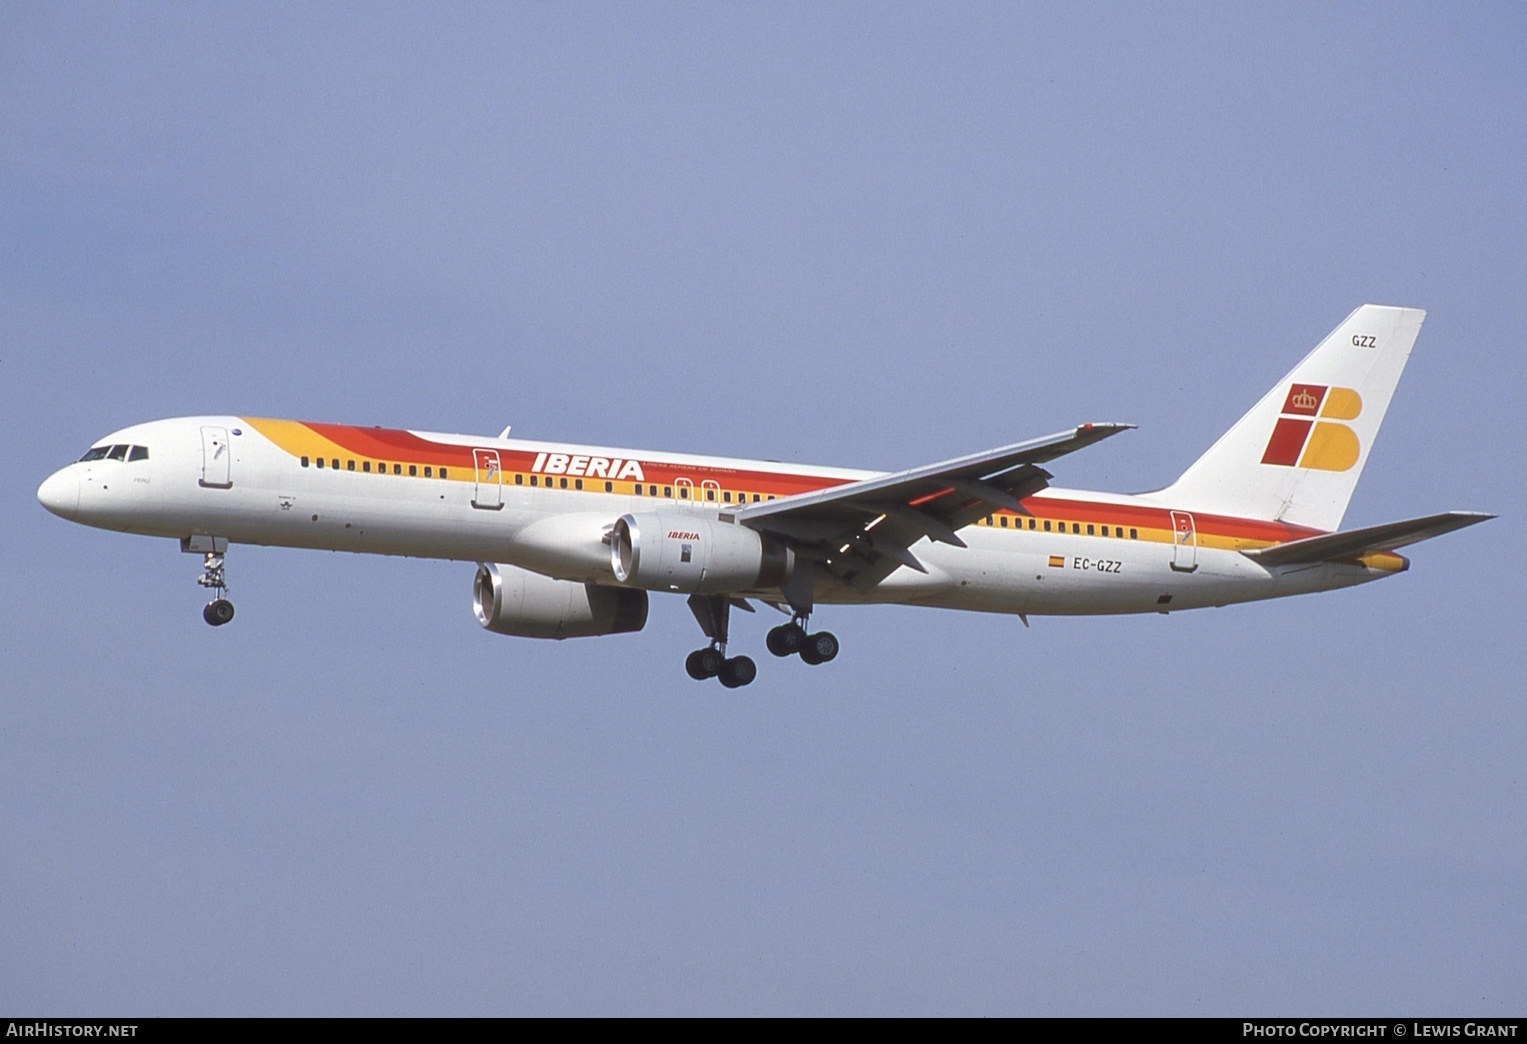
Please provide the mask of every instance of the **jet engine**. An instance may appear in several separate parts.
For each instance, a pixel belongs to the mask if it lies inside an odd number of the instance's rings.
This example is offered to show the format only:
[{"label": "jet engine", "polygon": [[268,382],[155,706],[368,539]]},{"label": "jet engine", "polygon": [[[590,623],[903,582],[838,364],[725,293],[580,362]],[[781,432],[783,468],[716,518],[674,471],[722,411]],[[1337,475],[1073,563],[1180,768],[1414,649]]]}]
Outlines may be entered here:
[{"label": "jet engine", "polygon": [[645,590],[606,587],[546,577],[509,564],[480,564],[473,584],[473,609],[481,626],[496,633],[527,637],[560,639],[640,631],[648,620],[648,596]]},{"label": "jet engine", "polygon": [[616,580],[636,588],[689,593],[708,593],[777,588],[791,575],[795,566],[795,553],[778,538],[734,523],[687,514],[645,513],[625,515],[618,519],[610,536],[611,564]]}]

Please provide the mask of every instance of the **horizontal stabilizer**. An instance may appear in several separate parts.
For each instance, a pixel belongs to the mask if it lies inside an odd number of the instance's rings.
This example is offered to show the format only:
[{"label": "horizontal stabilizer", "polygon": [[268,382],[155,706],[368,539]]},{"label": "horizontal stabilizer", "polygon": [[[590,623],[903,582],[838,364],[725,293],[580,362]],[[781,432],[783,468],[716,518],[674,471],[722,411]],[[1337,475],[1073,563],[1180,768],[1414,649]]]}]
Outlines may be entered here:
[{"label": "horizontal stabilizer", "polygon": [[1348,531],[1316,536],[1241,553],[1265,566],[1278,566],[1351,560],[1374,551],[1389,551],[1494,518],[1490,513],[1453,511],[1415,519],[1400,521]]}]

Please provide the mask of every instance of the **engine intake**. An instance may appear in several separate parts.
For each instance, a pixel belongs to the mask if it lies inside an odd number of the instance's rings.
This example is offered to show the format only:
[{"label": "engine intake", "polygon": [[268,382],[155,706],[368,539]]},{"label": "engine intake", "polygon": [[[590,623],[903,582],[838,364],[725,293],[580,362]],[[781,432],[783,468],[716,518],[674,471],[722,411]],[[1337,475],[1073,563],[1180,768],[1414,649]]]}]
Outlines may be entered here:
[{"label": "engine intake", "polygon": [[473,585],[473,610],[481,626],[496,633],[527,637],[560,639],[641,631],[649,614],[647,591],[607,587],[546,577],[509,564],[480,564]]},{"label": "engine intake", "polygon": [[707,593],[778,588],[795,569],[795,553],[778,538],[738,524],[686,514],[646,513],[625,515],[616,521],[610,540],[611,567],[618,582],[642,589],[691,593]]}]

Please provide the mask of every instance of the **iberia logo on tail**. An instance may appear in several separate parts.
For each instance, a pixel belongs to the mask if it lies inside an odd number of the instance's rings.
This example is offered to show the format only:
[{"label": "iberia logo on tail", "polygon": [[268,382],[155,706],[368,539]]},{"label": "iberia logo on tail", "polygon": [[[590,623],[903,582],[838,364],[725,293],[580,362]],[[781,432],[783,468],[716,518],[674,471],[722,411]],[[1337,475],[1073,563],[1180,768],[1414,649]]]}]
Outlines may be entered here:
[{"label": "iberia logo on tail", "polygon": [[1306,384],[1293,384],[1289,391],[1262,458],[1262,464],[1308,468],[1330,471],[1345,471],[1354,466],[1360,454],[1360,444],[1354,429],[1340,421],[1354,420],[1361,412],[1362,400],[1354,389]]}]

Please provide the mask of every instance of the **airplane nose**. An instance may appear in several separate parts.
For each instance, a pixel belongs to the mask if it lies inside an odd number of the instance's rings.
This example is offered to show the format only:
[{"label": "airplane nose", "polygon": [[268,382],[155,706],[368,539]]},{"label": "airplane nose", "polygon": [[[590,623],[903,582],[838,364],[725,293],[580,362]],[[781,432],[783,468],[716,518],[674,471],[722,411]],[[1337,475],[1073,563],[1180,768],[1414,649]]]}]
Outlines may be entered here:
[{"label": "airplane nose", "polygon": [[78,513],[80,494],[80,481],[77,472],[71,468],[64,468],[48,477],[39,488],[37,494],[40,502],[49,512],[72,521]]}]

